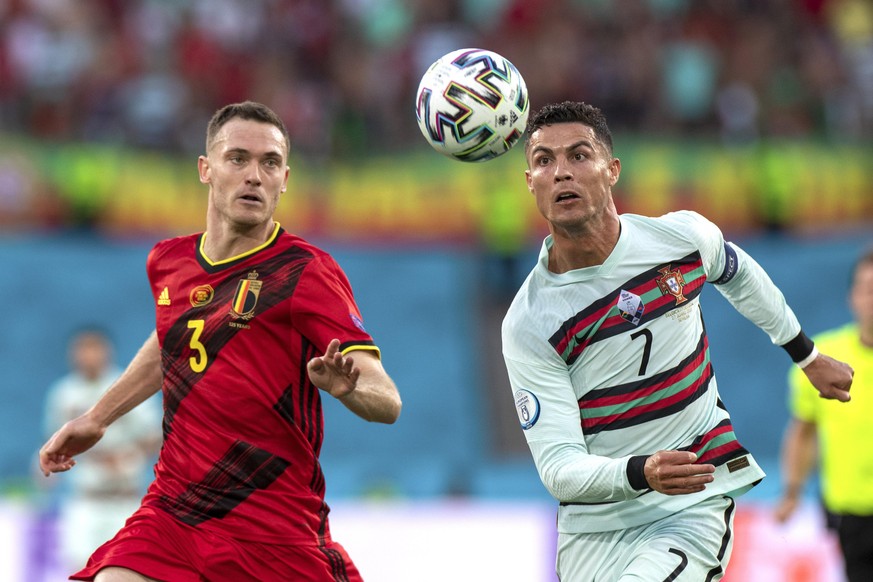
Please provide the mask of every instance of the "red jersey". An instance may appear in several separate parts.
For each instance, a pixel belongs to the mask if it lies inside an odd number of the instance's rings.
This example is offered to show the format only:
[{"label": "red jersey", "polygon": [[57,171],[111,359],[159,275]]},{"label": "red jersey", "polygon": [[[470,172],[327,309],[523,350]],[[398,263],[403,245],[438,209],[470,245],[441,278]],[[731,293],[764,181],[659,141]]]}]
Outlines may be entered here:
[{"label": "red jersey", "polygon": [[332,256],[277,226],[267,242],[249,252],[221,262],[212,262],[201,252],[205,233],[166,240],[155,245],[148,258],[147,271],[156,303],[157,334],[162,354],[164,413],[164,443],[144,505],[157,506],[188,525],[214,530],[233,538],[283,544],[320,543],[329,539],[324,477],[318,460],[324,434],[320,392],[309,380],[305,366],[312,357],[323,355],[330,340],[338,337],[343,353],[351,349],[377,349],[364,327],[347,278]]}]

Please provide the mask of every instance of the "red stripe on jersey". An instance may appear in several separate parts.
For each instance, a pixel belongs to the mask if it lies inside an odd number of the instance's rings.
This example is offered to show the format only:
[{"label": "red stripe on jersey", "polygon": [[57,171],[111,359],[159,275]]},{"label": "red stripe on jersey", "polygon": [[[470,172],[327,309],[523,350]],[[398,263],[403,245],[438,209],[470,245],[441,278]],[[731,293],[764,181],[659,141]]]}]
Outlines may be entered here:
[{"label": "red stripe on jersey", "polygon": [[[704,373],[686,388],[672,395],[654,402],[633,407],[627,410],[617,414],[582,419],[583,429],[597,427],[610,424],[619,421],[633,418],[649,412],[655,411],[666,408],[681,401],[691,397],[704,385],[708,382],[711,377],[711,365],[707,365]],[[585,408],[589,407],[587,402]]]}]

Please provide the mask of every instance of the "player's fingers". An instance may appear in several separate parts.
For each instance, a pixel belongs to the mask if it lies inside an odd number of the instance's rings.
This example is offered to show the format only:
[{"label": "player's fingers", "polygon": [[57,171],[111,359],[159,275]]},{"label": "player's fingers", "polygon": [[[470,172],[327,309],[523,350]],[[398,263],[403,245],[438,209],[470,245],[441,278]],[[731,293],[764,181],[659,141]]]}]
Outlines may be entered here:
[{"label": "player's fingers", "polygon": [[45,458],[45,462],[41,459],[40,465],[45,476],[48,477],[51,473],[69,471],[75,464],[75,460],[65,455],[50,455]]},{"label": "player's fingers", "polygon": [[704,475],[700,476],[694,476],[682,478],[677,480],[668,488],[678,493],[690,493],[704,490],[706,484],[711,482],[713,479],[711,475]]},{"label": "player's fingers", "polygon": [[310,372],[317,373],[321,373],[325,366],[323,359],[319,357],[317,357],[310,360],[308,364],[308,368]]},{"label": "player's fingers", "polygon": [[715,466],[711,464],[694,464],[685,466],[684,470],[688,472],[685,474],[692,475],[709,474],[715,472]]},{"label": "player's fingers", "polygon": [[661,451],[655,454],[659,457],[659,461],[672,465],[687,465],[693,463],[697,460],[697,455],[690,451],[669,450],[671,451]]},{"label": "player's fingers", "polygon": [[329,343],[326,350],[325,355],[326,357],[333,358],[339,351],[339,346],[340,344],[338,339],[332,339]]},{"label": "player's fingers", "polygon": [[851,399],[851,395],[848,390],[846,390],[834,387],[829,387],[822,391],[821,391],[820,395],[822,398],[831,399],[837,400],[841,402],[849,402]]}]

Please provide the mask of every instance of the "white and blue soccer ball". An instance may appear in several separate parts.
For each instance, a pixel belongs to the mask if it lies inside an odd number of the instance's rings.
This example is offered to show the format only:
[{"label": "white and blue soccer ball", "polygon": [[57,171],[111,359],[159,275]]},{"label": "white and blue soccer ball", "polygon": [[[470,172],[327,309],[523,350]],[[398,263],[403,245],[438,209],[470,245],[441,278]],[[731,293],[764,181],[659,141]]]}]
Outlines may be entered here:
[{"label": "white and blue soccer ball", "polygon": [[473,47],[450,52],[433,63],[424,74],[417,91],[416,112],[419,127],[426,140],[436,151],[457,160],[468,162],[486,161],[506,153],[522,138],[529,113],[528,93],[523,77],[509,60],[494,52]]}]

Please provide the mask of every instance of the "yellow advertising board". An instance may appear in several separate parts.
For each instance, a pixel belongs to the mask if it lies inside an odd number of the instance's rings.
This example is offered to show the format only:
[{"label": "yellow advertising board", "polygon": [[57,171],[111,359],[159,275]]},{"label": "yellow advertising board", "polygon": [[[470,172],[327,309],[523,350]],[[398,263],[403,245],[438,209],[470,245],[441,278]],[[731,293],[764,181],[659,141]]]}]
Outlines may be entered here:
[{"label": "yellow advertising board", "polygon": [[[484,163],[461,163],[426,152],[316,164],[292,156],[289,186],[276,213],[280,221],[296,233],[346,240],[443,242],[481,240],[500,245],[543,235],[543,227],[525,183],[523,153],[519,147],[503,157]],[[617,154],[623,162],[622,177],[614,192],[620,211],[654,215],[682,208],[698,210],[726,230],[753,230],[758,228],[829,229],[873,221],[873,148],[870,144],[838,145],[807,142],[763,143],[733,149],[711,141],[660,142],[622,137]],[[197,179],[196,158],[83,144],[50,145],[0,139],[0,226],[21,228],[79,224],[118,234],[179,234],[203,230],[207,190]]]}]

